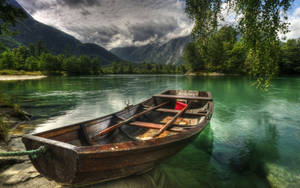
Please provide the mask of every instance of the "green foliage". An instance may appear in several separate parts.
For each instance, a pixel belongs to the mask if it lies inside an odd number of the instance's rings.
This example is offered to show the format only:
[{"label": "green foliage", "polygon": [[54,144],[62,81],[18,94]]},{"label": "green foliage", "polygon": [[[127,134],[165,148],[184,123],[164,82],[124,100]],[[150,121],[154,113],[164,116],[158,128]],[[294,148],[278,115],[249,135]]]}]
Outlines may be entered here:
[{"label": "green foliage", "polygon": [[186,64],[187,69],[194,71],[199,71],[204,69],[204,63],[201,57],[201,54],[199,53],[195,43],[191,42],[186,45],[184,52],[184,60]]},{"label": "green foliage", "polygon": [[206,40],[200,41],[202,40],[198,40],[199,45],[201,50],[203,54],[202,55],[204,58],[206,63],[205,63],[208,70],[211,71],[223,72],[224,67],[223,66],[224,62],[226,62],[229,57],[229,54],[233,47],[237,39],[237,33],[235,29],[231,27],[223,27],[217,32],[212,35]]},{"label": "green foliage", "polygon": [[52,72],[60,71],[62,68],[62,63],[61,59],[57,56],[54,55],[50,53],[42,53],[39,58],[40,58],[41,64],[41,69],[45,71]]},{"label": "green foliage", "polygon": [[0,34],[14,34],[8,29],[10,25],[15,26],[16,23],[18,19],[21,19],[26,17],[26,15],[23,10],[24,9],[18,8],[17,8],[9,4],[9,0],[0,0]]},{"label": "green foliage", "polygon": [[239,42],[236,42],[231,50],[227,51],[227,53],[228,57],[224,63],[223,71],[226,73],[241,73],[245,72],[244,69],[244,64],[246,56],[246,50],[244,45],[241,41],[237,41]]},{"label": "green foliage", "polygon": [[97,74],[101,73],[100,61],[98,57],[78,56],[68,56],[60,54],[56,55],[48,52],[43,43],[40,41],[35,44],[36,45],[31,44],[27,46],[20,46],[15,48],[11,50],[8,49],[0,55],[0,69],[20,70],[31,71],[43,71],[48,74],[61,74],[64,70],[67,74],[74,75],[86,75]]},{"label": "green foliage", "polygon": [[278,45],[277,41],[267,46],[257,46],[256,50],[247,48],[244,40],[237,41],[238,34],[234,28],[230,27],[223,27],[217,32],[204,40],[199,39],[194,43],[190,43],[186,46],[184,55],[186,67],[191,71],[216,72],[228,73],[251,74],[257,78],[256,84],[259,86],[263,85],[268,88],[270,81],[264,78],[270,78],[276,76],[277,73],[284,74],[300,74],[300,40],[292,39]]},{"label": "green foliage", "polygon": [[1,53],[5,51],[9,49],[4,45],[4,44],[0,42],[0,53]]},{"label": "green foliage", "polygon": [[271,45],[271,44],[267,46],[262,46],[258,48],[254,49],[250,49],[246,58],[245,63],[248,72],[252,75],[257,78],[257,80],[255,84],[259,87],[263,85],[264,85],[265,89],[269,87],[270,82],[269,78],[273,78],[278,73],[279,67],[278,69],[279,54],[278,52],[280,51],[278,46],[276,45]]},{"label": "green foliage", "polygon": [[70,56],[63,59],[63,70],[67,72],[68,75],[96,75],[101,73],[100,61],[97,57],[91,58],[87,56],[81,56],[78,58],[74,56]]},{"label": "green foliage", "polygon": [[0,35],[0,45],[1,45],[0,49],[0,53],[2,53],[7,50],[10,49],[15,48],[22,45],[21,44],[21,43],[15,40],[12,36],[6,35]]},{"label": "green foliage", "polygon": [[30,57],[30,53],[29,49],[25,46],[20,46],[20,47],[12,49],[12,52],[16,62],[15,65],[16,70],[27,70],[26,67],[26,66],[25,62],[28,57]]},{"label": "green foliage", "polygon": [[26,75],[35,76],[39,76],[44,75],[40,72],[42,71],[26,71],[22,70],[18,71],[17,70],[13,70],[3,69],[5,70],[0,70],[0,75]]},{"label": "green foliage", "polygon": [[300,51],[300,39],[291,39],[289,40],[281,46],[281,54],[279,62],[280,72],[283,74],[300,74],[300,55],[299,57]]},{"label": "green foliage", "polygon": [[194,71],[224,72],[232,73],[241,72],[242,64],[239,63],[243,60],[244,52],[244,47],[241,42],[237,43],[237,31],[232,27],[223,27],[217,32],[211,35],[207,39],[203,40],[199,39],[194,43],[190,43],[186,46],[184,54],[185,62],[189,70]]},{"label": "green foliage", "polygon": [[101,69],[100,62],[99,58],[95,57],[92,58],[87,56],[78,56],[80,57],[72,56],[68,57],[62,54],[56,55],[47,52],[47,49],[43,49],[41,41],[35,45],[22,46],[12,49],[8,49],[1,54],[0,55],[0,74],[11,74],[15,73],[18,74],[22,71],[43,71],[48,74],[61,74],[65,71],[68,75],[88,75],[97,74],[101,73]]},{"label": "green foliage", "polygon": [[6,140],[8,136],[9,132],[9,127],[7,123],[5,118],[1,117],[0,118],[0,140]]},{"label": "green foliage", "polygon": [[25,62],[25,70],[31,71],[35,71],[40,70],[40,60],[37,58],[33,56],[31,56],[27,58]]},{"label": "green foliage", "polygon": [[157,63],[144,63],[140,64],[128,63],[122,62],[124,63],[116,63],[116,62],[111,65],[102,67],[101,71],[106,74],[182,74],[186,72],[184,65],[177,65],[179,66],[173,65],[168,65]]},{"label": "green foliage", "polygon": [[261,80],[268,81],[277,74],[278,66],[278,57],[279,53],[278,48],[279,33],[286,33],[288,30],[287,15],[287,11],[290,7],[293,0],[280,0],[276,1],[270,0],[263,1],[243,0],[228,0],[224,1],[220,0],[186,0],[186,11],[190,18],[194,20],[195,24],[192,35],[200,40],[207,40],[217,32],[218,22],[223,19],[222,10],[221,5],[226,2],[230,9],[239,15],[238,25],[245,47],[249,53],[247,58],[248,66],[250,75],[257,77]]},{"label": "green foliage", "polygon": [[67,73],[67,74],[71,75],[75,75],[80,74],[80,67],[78,59],[74,56],[70,56],[72,57],[65,58],[63,62],[63,71],[64,69]]},{"label": "green foliage", "polygon": [[4,52],[0,55],[0,69],[14,69],[12,70],[16,69],[16,59],[13,53],[9,50]]}]

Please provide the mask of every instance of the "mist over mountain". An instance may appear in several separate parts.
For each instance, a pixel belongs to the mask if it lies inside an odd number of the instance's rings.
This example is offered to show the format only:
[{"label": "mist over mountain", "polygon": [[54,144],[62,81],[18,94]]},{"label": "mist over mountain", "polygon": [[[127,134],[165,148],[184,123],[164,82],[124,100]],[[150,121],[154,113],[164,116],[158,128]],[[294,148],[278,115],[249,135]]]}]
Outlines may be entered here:
[{"label": "mist over mountain", "polygon": [[[114,61],[121,61],[121,59],[104,48],[98,45],[90,43],[83,43],[78,40],[72,36],[61,31],[53,27],[44,24],[37,21],[27,13],[28,17],[20,21],[13,29],[19,33],[13,37],[1,36],[0,41],[10,47],[14,47],[14,45],[23,44],[27,45],[30,44],[35,44],[39,41],[42,41],[43,43],[49,51],[56,54],[63,53],[67,53],[75,55],[84,55],[100,57],[99,58],[105,65]],[[10,3],[17,7],[22,8],[16,0],[11,0]]]},{"label": "mist over mountain", "polygon": [[178,64],[183,63],[183,58],[184,48],[187,43],[191,41],[190,36],[185,36],[187,37],[181,37],[173,39],[167,42],[162,44],[158,43],[154,43],[142,46],[137,47],[137,46],[114,48],[110,50],[113,53],[123,59],[126,60],[134,62],[150,62],[166,64]]},{"label": "mist over mountain", "polygon": [[[172,39],[167,42],[155,41],[145,45],[132,46],[126,47],[120,47],[114,48],[109,51],[99,45],[92,43],[83,43],[74,37],[51,26],[38,22],[27,12],[27,18],[19,22],[14,29],[19,33],[12,37],[0,36],[0,41],[2,42],[11,48],[23,44],[27,45],[30,44],[35,44],[39,41],[42,41],[43,43],[50,52],[57,54],[61,53],[77,55],[97,56],[102,60],[103,64],[108,64],[115,61],[118,62],[124,60],[132,62],[150,62],[166,64],[178,64],[183,63],[183,53],[185,45],[190,41],[190,36],[180,37]],[[22,8],[22,6],[15,0],[11,0],[10,3],[17,7]]]},{"label": "mist over mountain", "polygon": [[189,19],[185,11],[185,0],[106,0],[18,0],[21,6],[28,11],[28,13],[40,22],[57,28],[75,37],[85,43],[93,43],[98,44],[109,50],[113,48],[132,46],[141,46],[157,42],[166,42],[172,39],[189,35],[193,27],[193,21]]}]

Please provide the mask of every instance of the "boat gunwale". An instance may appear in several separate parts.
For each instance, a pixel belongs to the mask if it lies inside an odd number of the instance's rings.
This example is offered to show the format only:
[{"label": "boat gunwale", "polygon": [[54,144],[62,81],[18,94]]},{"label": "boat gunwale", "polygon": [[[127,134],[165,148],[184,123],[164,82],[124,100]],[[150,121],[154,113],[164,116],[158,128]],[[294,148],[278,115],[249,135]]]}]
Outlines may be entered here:
[{"label": "boat gunwale", "polygon": [[[203,130],[209,122],[206,119],[204,122],[191,129],[184,132],[173,135],[166,137],[144,140],[132,141],[120,143],[114,143],[102,145],[82,146],[78,146],[76,147],[76,151],[80,154],[93,154],[108,153],[112,153],[125,151],[129,151],[157,147],[168,144],[174,142],[184,140],[197,134]],[[130,147],[124,148],[119,148],[118,145],[121,145],[126,144],[131,146]],[[109,147],[110,146],[114,146],[116,147],[110,147],[115,149],[111,150],[113,149],[105,149],[105,147]],[[195,129],[199,129],[199,130],[195,132]],[[190,134],[190,133],[194,133],[195,134]]]},{"label": "boat gunwale", "polygon": [[[25,135],[22,137],[29,139],[49,145],[57,146],[58,147],[72,150],[79,154],[85,154],[108,153],[113,153],[123,151],[127,151],[148,148],[156,146],[160,146],[165,144],[186,139],[195,135],[202,131],[207,125],[210,119],[213,112],[213,100],[206,102],[209,103],[208,112],[205,116],[205,120],[194,127],[184,132],[178,133],[178,134],[160,138],[156,138],[147,140],[141,140],[118,143],[105,144],[103,145],[97,144],[89,146],[78,146],[67,143],[66,142],[58,141],[48,138],[41,137],[40,135],[50,133],[54,131],[71,127],[76,127],[76,125],[79,130],[81,125],[85,125],[94,121],[98,121],[107,119],[112,117],[116,114],[123,112],[126,108],[116,112],[97,118],[73,124],[68,125],[61,127],[37,133]],[[149,100],[151,100],[153,97],[150,98],[135,105],[130,106],[129,108],[134,108]],[[119,148],[118,146],[126,144],[131,146],[126,148]],[[110,146],[111,146],[115,149],[104,149]],[[211,97],[211,93],[207,91],[208,97]]]},{"label": "boat gunwale", "polygon": [[79,147],[65,142],[58,141],[51,139],[41,137],[33,135],[25,135],[21,138],[24,139],[22,138],[33,140],[38,142],[41,143],[48,145],[56,146],[57,147],[71,150],[76,151],[76,148]]}]

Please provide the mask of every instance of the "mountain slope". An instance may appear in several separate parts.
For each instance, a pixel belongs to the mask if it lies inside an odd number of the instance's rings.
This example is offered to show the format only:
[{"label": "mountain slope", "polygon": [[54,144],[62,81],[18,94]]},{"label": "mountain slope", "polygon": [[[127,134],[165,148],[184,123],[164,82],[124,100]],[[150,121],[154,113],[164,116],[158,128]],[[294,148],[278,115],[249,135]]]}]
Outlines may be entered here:
[{"label": "mountain slope", "polygon": [[[115,55],[108,51],[102,47],[95,44],[91,44],[87,43],[86,44],[82,43],[78,40],[72,36],[50,26],[41,23],[35,20],[29,14],[28,17],[17,24],[14,30],[18,31],[17,35],[13,36],[13,39],[23,44],[31,44],[29,43],[36,44],[38,41],[42,41],[45,46],[46,46],[48,50],[56,54],[67,52],[76,55],[82,55],[95,56],[99,57],[101,61],[105,64],[110,63],[114,61],[121,61],[121,59]],[[11,0],[10,3],[15,6],[20,8],[21,7],[15,0]],[[5,37],[6,40],[1,40],[0,36],[0,41],[7,44],[8,38],[9,37]]]},{"label": "mountain slope", "polygon": [[133,46],[129,47],[115,48],[111,49],[110,51],[116,55],[126,60],[134,62],[152,62],[157,63],[159,62],[165,64],[178,64],[183,62],[183,54],[185,45],[189,42],[190,42],[190,36],[185,36],[187,37],[182,37],[173,39],[163,44],[156,43],[150,44],[143,46],[137,47]]}]

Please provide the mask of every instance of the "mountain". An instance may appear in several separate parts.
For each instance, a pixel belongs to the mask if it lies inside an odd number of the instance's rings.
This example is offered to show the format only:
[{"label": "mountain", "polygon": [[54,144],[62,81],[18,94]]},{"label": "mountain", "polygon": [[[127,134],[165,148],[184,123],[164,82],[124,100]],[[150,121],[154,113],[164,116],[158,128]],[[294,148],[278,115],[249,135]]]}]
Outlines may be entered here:
[{"label": "mountain", "polygon": [[[57,29],[34,20],[35,19],[28,14],[27,13],[28,17],[19,22],[13,29],[19,33],[11,38],[7,36],[1,36],[0,41],[10,47],[16,47],[19,43],[27,45],[31,43],[31,44],[35,44],[40,40],[46,46],[48,50],[55,54],[68,52],[74,55],[82,55],[95,56],[99,57],[104,64],[108,64],[114,61],[121,61],[121,59],[104,48],[98,45],[94,44],[86,43],[82,43],[78,40],[72,36]],[[18,8],[22,8],[16,0],[10,0],[10,4]]]},{"label": "mountain", "polygon": [[165,64],[178,64],[183,63],[183,56],[184,48],[187,43],[191,41],[190,36],[185,36],[187,37],[181,37],[173,39],[167,42],[162,44],[158,43],[154,43],[143,46],[137,47],[135,46],[118,48],[114,48],[110,50],[113,53],[123,59],[126,60],[134,62],[152,62],[157,63],[159,62]]}]

